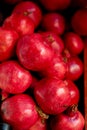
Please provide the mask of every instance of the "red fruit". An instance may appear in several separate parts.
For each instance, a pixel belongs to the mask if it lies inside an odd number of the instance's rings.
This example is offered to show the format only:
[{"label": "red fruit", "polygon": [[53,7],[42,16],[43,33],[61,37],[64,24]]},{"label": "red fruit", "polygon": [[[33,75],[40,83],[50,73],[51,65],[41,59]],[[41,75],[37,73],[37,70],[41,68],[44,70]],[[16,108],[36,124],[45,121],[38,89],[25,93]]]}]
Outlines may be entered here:
[{"label": "red fruit", "polygon": [[66,9],[69,5],[71,1],[72,0],[50,0],[50,3],[49,0],[39,0],[46,9],[50,11],[61,10]]},{"label": "red fruit", "polygon": [[83,73],[83,64],[80,58],[76,56],[72,57],[71,56],[68,60],[67,65],[68,63],[68,70],[66,74],[66,78],[74,81],[74,80],[78,80]]},{"label": "red fruit", "polygon": [[18,35],[14,30],[10,29],[3,29],[1,26],[0,29],[0,62],[10,59],[14,54],[15,50],[16,43],[18,39],[19,36]]},{"label": "red fruit", "polygon": [[84,44],[81,38],[78,34],[71,32],[69,32],[65,34],[64,39],[65,46],[69,51],[72,55],[76,55],[80,54],[83,50],[84,46]]},{"label": "red fruit", "polygon": [[68,67],[66,63],[64,61],[62,56],[60,55],[55,55],[51,61],[50,65],[45,69],[44,70],[40,72],[40,75],[44,76],[42,77],[47,77],[59,79],[63,79],[67,76],[66,75]]},{"label": "red fruit", "polygon": [[78,34],[83,36],[87,36],[87,9],[86,8],[84,9],[77,10],[73,16],[71,21],[72,27],[77,34],[78,32]]},{"label": "red fruit", "polygon": [[17,47],[17,55],[19,59],[19,60],[24,67],[30,70],[36,71],[45,69],[47,67],[49,67],[47,66],[51,64],[50,63],[53,57],[54,53],[54,52],[49,45],[46,44],[43,39],[41,35],[37,33],[30,35],[26,35],[21,38],[18,42]]},{"label": "red fruit", "polygon": [[74,82],[70,80],[65,80],[66,85],[68,88],[70,92],[71,98],[71,106],[79,103],[80,96],[80,92],[78,88]]},{"label": "red fruit", "polygon": [[25,15],[27,17],[31,18],[33,21],[35,25],[36,28],[40,23],[42,16],[42,14],[41,10],[37,4],[31,1],[24,1],[22,2],[21,2],[15,6],[14,10],[13,8],[13,13]]},{"label": "red fruit", "polygon": [[64,49],[64,45],[63,41],[59,35],[58,37],[55,33],[51,32],[42,32],[40,33],[46,42],[47,44],[51,45],[51,46],[54,50],[55,52],[60,54],[61,53],[62,53]]},{"label": "red fruit", "polygon": [[34,31],[34,25],[33,21],[29,18],[23,15],[17,14],[12,14],[12,15],[6,18],[3,24],[4,29],[5,28],[6,28],[10,29],[9,28],[13,29],[18,32],[19,35],[21,36],[27,34],[32,34]]},{"label": "red fruit", "polygon": [[35,124],[30,128],[27,130],[47,130],[47,125],[45,120],[44,123],[40,117]]},{"label": "red fruit", "polygon": [[52,130],[83,130],[84,126],[84,118],[82,114],[78,111],[74,112],[71,112],[67,114],[62,113],[54,117],[53,118],[50,123],[51,125]]},{"label": "red fruit", "polygon": [[19,130],[21,129],[19,128],[22,128],[21,130],[28,130],[28,128],[30,128],[38,119],[38,114],[36,110],[36,106],[34,101],[33,100],[29,95],[25,94],[17,94],[19,95],[15,95],[9,98],[2,102],[1,107],[1,112],[4,123],[5,122],[9,123],[13,128],[16,127],[20,129]]},{"label": "red fruit", "polygon": [[64,81],[56,79],[50,78],[49,79],[45,78],[46,79],[43,79],[36,84],[35,85],[34,93],[35,97],[36,100],[38,104],[43,111],[44,113],[49,114],[58,114],[64,111],[69,105],[71,100],[70,95],[70,93],[64,82]]},{"label": "red fruit", "polygon": [[43,29],[47,31],[52,31],[59,35],[62,35],[64,33],[65,29],[65,20],[63,16],[61,14],[57,13],[48,13],[44,15],[42,19],[42,23],[41,24]]},{"label": "red fruit", "polygon": [[32,81],[32,78],[30,72],[21,67],[16,61],[6,61],[8,62],[4,62],[0,64],[0,88],[9,93],[15,94],[24,92],[30,85]]}]

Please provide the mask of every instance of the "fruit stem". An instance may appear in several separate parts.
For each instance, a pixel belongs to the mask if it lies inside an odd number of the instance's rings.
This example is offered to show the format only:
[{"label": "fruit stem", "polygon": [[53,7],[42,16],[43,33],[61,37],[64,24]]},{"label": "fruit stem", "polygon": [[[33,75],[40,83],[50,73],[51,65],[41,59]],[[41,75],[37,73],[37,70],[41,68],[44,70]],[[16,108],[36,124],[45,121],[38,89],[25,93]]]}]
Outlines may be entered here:
[{"label": "fruit stem", "polygon": [[49,115],[45,114],[41,109],[41,108],[37,106],[36,109],[38,113],[42,119],[48,119],[49,117]]},{"label": "fruit stem", "polygon": [[78,104],[74,104],[68,108],[67,111],[66,111],[69,116],[72,116],[77,112],[78,108]]}]

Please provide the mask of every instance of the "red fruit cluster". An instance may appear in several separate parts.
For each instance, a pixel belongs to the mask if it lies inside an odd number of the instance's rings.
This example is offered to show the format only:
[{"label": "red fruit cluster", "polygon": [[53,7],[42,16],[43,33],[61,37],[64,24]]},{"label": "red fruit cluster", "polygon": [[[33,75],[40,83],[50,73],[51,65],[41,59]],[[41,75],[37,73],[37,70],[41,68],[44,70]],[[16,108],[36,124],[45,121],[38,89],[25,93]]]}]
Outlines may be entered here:
[{"label": "red fruit cluster", "polygon": [[[32,2],[33,1],[13,0],[5,0],[0,3],[10,7],[12,4],[13,6],[10,12],[10,16],[6,15],[0,28],[0,94],[1,98],[0,109],[0,113],[2,122],[8,123],[12,128],[14,130],[49,130],[47,129],[56,130],[83,130],[84,126],[84,116],[77,107],[79,103],[80,99],[80,91],[79,86],[75,83],[80,81],[79,80],[83,73],[83,69],[84,69],[82,60],[81,55],[83,51],[84,47],[84,39],[87,35],[87,28],[86,24],[87,22],[87,10],[84,5],[84,8],[74,9],[74,4],[73,0],[40,0]],[[77,1],[75,6],[79,6]],[[70,10],[73,9],[73,12]]]}]

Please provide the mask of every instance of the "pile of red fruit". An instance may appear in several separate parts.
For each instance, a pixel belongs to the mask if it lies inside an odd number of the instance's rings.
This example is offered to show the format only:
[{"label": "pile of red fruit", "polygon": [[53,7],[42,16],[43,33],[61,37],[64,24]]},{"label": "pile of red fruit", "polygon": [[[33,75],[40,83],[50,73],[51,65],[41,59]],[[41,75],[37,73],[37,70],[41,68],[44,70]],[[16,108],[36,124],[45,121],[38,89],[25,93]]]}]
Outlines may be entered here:
[{"label": "pile of red fruit", "polygon": [[[87,36],[87,4],[86,0],[77,0],[77,2],[72,0],[41,0],[35,1],[10,0],[5,0],[1,2],[8,6],[12,6],[12,8],[9,16],[1,17],[4,15],[0,13],[0,24],[1,22],[0,31],[0,94],[1,98],[0,107],[0,114],[2,122],[8,124],[12,127],[12,130],[84,130],[84,117],[78,108],[78,106],[80,99],[81,91],[76,83],[80,78],[82,76],[84,67],[83,62],[80,56],[82,54],[84,47],[84,41]],[[2,22],[3,17],[4,19]]]}]

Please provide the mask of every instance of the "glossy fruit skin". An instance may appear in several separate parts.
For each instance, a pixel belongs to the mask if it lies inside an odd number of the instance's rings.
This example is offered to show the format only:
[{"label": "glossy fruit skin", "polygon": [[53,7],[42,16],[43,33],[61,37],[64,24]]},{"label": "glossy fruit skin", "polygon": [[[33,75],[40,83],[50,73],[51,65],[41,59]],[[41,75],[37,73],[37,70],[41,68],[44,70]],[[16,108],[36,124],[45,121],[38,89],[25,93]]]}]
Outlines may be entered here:
[{"label": "glossy fruit skin", "polygon": [[47,79],[46,77],[45,79],[43,79],[35,85],[34,94],[36,100],[38,104],[43,111],[44,112],[47,114],[51,114],[53,115],[58,114],[62,112],[67,109],[67,108],[69,105],[71,100],[70,98],[70,94],[68,89],[65,85],[65,83],[61,80],[50,78]]},{"label": "glossy fruit skin", "polygon": [[24,1],[22,2],[21,2],[14,7],[16,8],[14,8],[12,13],[15,13],[25,15],[27,17],[31,18],[33,20],[35,27],[35,28],[39,25],[42,18],[42,13],[40,7],[35,3],[31,1]]},{"label": "glossy fruit skin", "polygon": [[29,88],[30,85],[32,81],[32,77],[29,71],[26,70],[22,67],[21,66],[17,61],[13,61],[9,60],[9,61],[4,62],[0,64],[0,88],[7,92],[12,94],[16,94],[24,92],[27,88]]},{"label": "glossy fruit skin", "polygon": [[67,114],[62,113],[60,114],[55,117],[54,118],[53,120],[52,118],[51,125],[52,130],[83,130],[84,126],[84,118],[82,114],[78,111],[77,112],[73,112],[73,115],[71,116]]},{"label": "glossy fruit skin", "polygon": [[30,70],[35,71],[43,70],[44,69],[50,65],[50,63],[53,57],[54,53],[54,52],[50,46],[45,43],[42,37],[39,33],[35,33],[31,35],[26,35],[21,38],[18,42],[17,47],[17,55],[19,60],[24,67]]},{"label": "glossy fruit skin", "polygon": [[78,34],[82,36],[87,36],[87,23],[86,25],[87,21],[87,9],[85,8],[86,9],[81,9],[76,11],[74,15],[73,14],[71,22],[73,30]]},{"label": "glossy fruit skin", "polygon": [[15,48],[17,41],[19,37],[19,36],[16,31],[15,31],[11,29],[3,29],[1,26],[0,29],[0,62],[2,62],[11,58],[12,58],[15,52]]},{"label": "glossy fruit skin", "polygon": [[84,49],[84,45],[83,41],[79,35],[73,32],[69,32],[64,35],[64,40],[65,46],[69,51],[71,54],[72,55],[76,55],[80,54],[83,50]]},{"label": "glossy fruit skin", "polygon": [[49,0],[39,0],[46,9],[50,11],[61,10],[66,9],[69,5],[70,4],[70,0],[51,0],[49,3]]},{"label": "glossy fruit skin", "polygon": [[50,64],[47,68],[40,72],[40,73],[42,76],[43,77],[53,78],[58,79],[65,79],[67,71],[68,71],[68,67],[67,63],[64,62],[62,55],[58,54],[60,55],[54,55],[53,59],[52,59]]},{"label": "glossy fruit skin", "polygon": [[9,29],[13,29],[14,30],[21,36],[28,34],[30,34],[34,33],[34,27],[35,29],[33,21],[29,18],[24,15],[18,14],[10,14],[12,15],[8,17],[4,20],[3,27]]},{"label": "glossy fruit skin", "polygon": [[64,33],[65,29],[65,19],[61,14],[57,13],[48,13],[44,15],[42,19],[42,24],[41,22],[42,28],[46,31],[52,31],[58,35],[62,35]]},{"label": "glossy fruit skin", "polygon": [[25,130],[32,126],[38,119],[38,115],[36,109],[36,105],[32,98],[29,95],[25,94],[18,94],[16,95],[15,95],[9,98],[2,102],[1,107],[2,117],[4,121],[8,123],[14,128],[15,127],[16,129],[16,127],[20,129],[18,130],[20,130],[21,127],[23,129],[21,130]]},{"label": "glossy fruit skin", "polygon": [[55,53],[60,54],[62,53],[64,49],[64,45],[63,41],[61,37],[52,32],[44,31],[46,32],[42,32],[40,33],[46,42],[47,44],[52,45],[50,46],[54,49]]},{"label": "glossy fruit skin", "polygon": [[74,81],[79,79],[83,73],[83,63],[79,57],[77,56],[72,56],[74,57],[70,57],[67,62],[68,68],[68,70],[66,74],[66,78]]},{"label": "glossy fruit skin", "polygon": [[78,86],[76,86],[76,85],[73,81],[69,80],[66,79],[65,82],[67,87],[68,87],[71,97],[71,105],[70,103],[71,107],[73,105],[77,105],[79,103],[80,97],[80,92]]}]

